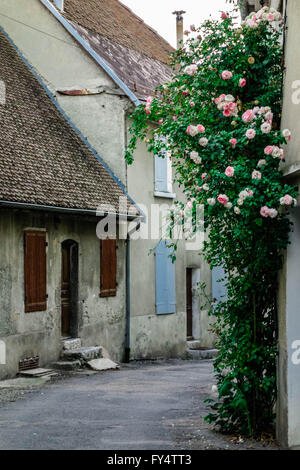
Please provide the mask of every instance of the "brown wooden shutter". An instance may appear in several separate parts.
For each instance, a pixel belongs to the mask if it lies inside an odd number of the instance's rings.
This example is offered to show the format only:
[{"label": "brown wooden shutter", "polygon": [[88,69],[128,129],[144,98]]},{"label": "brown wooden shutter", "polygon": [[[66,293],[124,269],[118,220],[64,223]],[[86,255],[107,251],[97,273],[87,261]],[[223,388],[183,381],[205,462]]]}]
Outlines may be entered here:
[{"label": "brown wooden shutter", "polygon": [[42,311],[46,310],[47,306],[46,279],[46,232],[40,231],[29,230],[24,232],[24,276],[25,298],[25,312]]},{"label": "brown wooden shutter", "polygon": [[101,240],[100,251],[100,276],[101,280],[100,291],[100,297],[116,296],[117,286],[116,279],[117,271],[116,240],[107,239],[105,240]]}]

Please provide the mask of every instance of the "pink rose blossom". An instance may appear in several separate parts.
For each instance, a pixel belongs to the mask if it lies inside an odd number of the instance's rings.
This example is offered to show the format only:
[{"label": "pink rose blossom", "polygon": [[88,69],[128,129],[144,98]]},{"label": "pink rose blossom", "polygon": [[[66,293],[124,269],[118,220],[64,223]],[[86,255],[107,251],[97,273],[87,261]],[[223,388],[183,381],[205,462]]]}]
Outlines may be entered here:
[{"label": "pink rose blossom", "polygon": [[190,106],[193,107],[195,106],[195,103],[193,101],[189,101]]},{"label": "pink rose blossom", "polygon": [[189,95],[189,91],[186,90],[182,92],[182,95],[185,96]]},{"label": "pink rose blossom", "polygon": [[252,179],[261,179],[262,175],[260,171],[256,170],[255,169],[252,173]]},{"label": "pink rose blossom", "polygon": [[228,166],[225,171],[225,175],[228,177],[232,177],[234,174],[234,168],[230,166]]},{"label": "pink rose blossom", "polygon": [[246,137],[249,139],[253,139],[255,137],[256,133],[257,132],[253,129],[248,129],[246,132]]},{"label": "pink rose blossom", "polygon": [[232,137],[229,141],[230,144],[231,142],[233,149],[237,144],[237,139],[233,138]]},{"label": "pink rose blossom", "polygon": [[223,19],[227,19],[227,14],[224,12],[222,12],[221,17]]},{"label": "pink rose blossom", "polygon": [[200,192],[202,188],[199,186],[196,188],[198,192]]},{"label": "pink rose blossom", "polygon": [[199,124],[198,126],[197,124],[197,128],[200,133],[204,133],[205,131],[205,127],[203,125]]},{"label": "pink rose blossom", "polygon": [[275,146],[268,145],[270,146],[265,147],[264,152],[266,155],[271,155],[273,151],[274,147]]},{"label": "pink rose blossom", "polygon": [[263,206],[260,210],[260,212],[261,216],[265,217],[269,217],[270,215],[270,210],[267,206]]},{"label": "pink rose blossom", "polygon": [[219,203],[223,204],[224,205],[228,203],[228,197],[224,194],[220,194],[217,199]]},{"label": "pink rose blossom", "polygon": [[286,194],[285,196],[280,199],[280,204],[283,205],[288,205],[288,206],[292,205],[293,201],[293,199],[290,195]]},{"label": "pink rose blossom", "polygon": [[190,31],[186,30],[184,31],[184,35],[189,35],[190,33]]},{"label": "pink rose blossom", "polygon": [[246,111],[242,116],[243,123],[244,122],[249,122],[253,120],[255,116],[252,110],[251,111],[250,109]]},{"label": "pink rose blossom", "polygon": [[274,14],[270,13],[268,13],[267,15],[267,19],[270,23],[271,22],[275,20],[275,18]]},{"label": "pink rose blossom", "polygon": [[193,24],[191,26],[190,24],[190,29],[193,33],[196,29],[194,24]]},{"label": "pink rose blossom", "polygon": [[239,81],[239,85],[240,87],[244,87],[245,86],[247,82],[245,78],[241,78]]},{"label": "pink rose blossom", "polygon": [[207,177],[207,173],[203,173],[201,176],[202,180],[203,180]]},{"label": "pink rose blossom", "polygon": [[248,193],[249,197],[253,197],[253,193],[254,194],[252,190],[249,190]]},{"label": "pink rose blossom", "polygon": [[269,215],[272,219],[273,218],[277,217],[278,213],[279,212],[275,209],[270,209],[269,211]]},{"label": "pink rose blossom", "polygon": [[227,70],[226,70],[222,72],[221,76],[223,80],[227,80],[231,78],[232,78],[232,72],[231,72]]},{"label": "pink rose blossom", "polygon": [[231,113],[229,109],[225,109],[223,112],[223,114],[226,118],[227,117],[231,116]]},{"label": "pink rose blossom", "polygon": [[285,157],[284,149],[281,148],[280,151],[280,159],[282,159],[282,161]]}]

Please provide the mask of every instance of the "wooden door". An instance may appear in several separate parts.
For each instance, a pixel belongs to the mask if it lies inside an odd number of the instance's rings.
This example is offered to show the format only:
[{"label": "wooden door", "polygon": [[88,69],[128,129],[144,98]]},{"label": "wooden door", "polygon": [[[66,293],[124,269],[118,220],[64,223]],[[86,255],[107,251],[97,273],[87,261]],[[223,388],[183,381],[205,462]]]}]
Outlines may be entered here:
[{"label": "wooden door", "polygon": [[186,305],[187,325],[187,335],[188,339],[193,337],[192,318],[192,268],[187,268],[186,271]]},{"label": "wooden door", "polygon": [[70,245],[67,243],[62,243],[62,272],[61,295],[61,320],[62,336],[70,336],[71,316],[71,290],[70,267]]}]

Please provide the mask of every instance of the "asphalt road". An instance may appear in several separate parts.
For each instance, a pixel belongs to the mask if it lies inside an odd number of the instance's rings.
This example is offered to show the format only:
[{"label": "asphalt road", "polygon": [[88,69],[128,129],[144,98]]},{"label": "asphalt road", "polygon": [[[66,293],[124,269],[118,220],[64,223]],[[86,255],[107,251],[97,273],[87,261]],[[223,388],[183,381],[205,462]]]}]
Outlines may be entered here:
[{"label": "asphalt road", "polygon": [[[30,392],[15,396],[8,390],[0,400],[0,449],[31,449],[35,450],[50,449],[153,450],[228,449],[274,448],[264,443],[253,443],[214,432],[204,420],[207,410],[203,400],[211,395],[213,380],[211,361],[177,361],[129,364],[120,370],[101,373],[76,373]],[[6,402],[10,399],[17,401]]]},{"label": "asphalt road", "polygon": [[77,374],[41,388],[12,403],[3,403],[0,408],[0,449],[138,449],[176,449],[181,447],[180,438],[177,433],[184,435],[182,425],[189,416],[199,415],[198,404],[205,389],[210,390],[212,383],[211,371],[213,366],[210,361],[173,361],[169,362],[134,364],[120,370],[91,375]]}]

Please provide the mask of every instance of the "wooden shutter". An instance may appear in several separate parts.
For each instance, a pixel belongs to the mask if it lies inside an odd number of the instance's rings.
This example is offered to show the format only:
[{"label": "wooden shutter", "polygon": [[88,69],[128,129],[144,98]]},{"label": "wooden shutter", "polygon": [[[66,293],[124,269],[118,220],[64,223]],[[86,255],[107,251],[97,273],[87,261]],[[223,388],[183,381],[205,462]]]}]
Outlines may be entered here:
[{"label": "wooden shutter", "polygon": [[101,240],[100,253],[100,276],[101,280],[100,291],[100,297],[116,296],[117,290],[117,284],[116,279],[117,271],[116,240],[112,239],[108,239],[104,240]]},{"label": "wooden shutter", "polygon": [[175,313],[176,309],[175,282],[175,266],[172,262],[171,258],[169,257],[170,253],[170,247],[169,249],[165,240],[159,243],[156,249],[156,258],[155,256],[156,264],[156,314],[166,314]]},{"label": "wooden shutter", "polygon": [[159,155],[155,155],[155,191],[162,192],[167,192],[168,190],[168,161],[167,157],[163,158],[158,156]]},{"label": "wooden shutter", "polygon": [[47,306],[46,279],[46,232],[42,231],[34,231],[29,230],[24,232],[24,273],[25,307],[25,312],[42,311],[46,310]]}]

